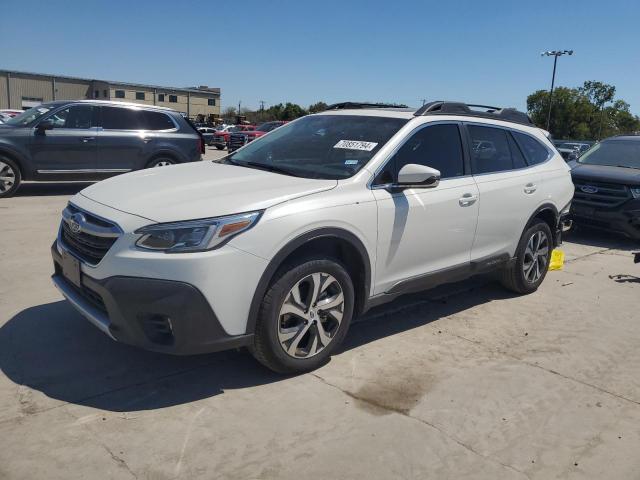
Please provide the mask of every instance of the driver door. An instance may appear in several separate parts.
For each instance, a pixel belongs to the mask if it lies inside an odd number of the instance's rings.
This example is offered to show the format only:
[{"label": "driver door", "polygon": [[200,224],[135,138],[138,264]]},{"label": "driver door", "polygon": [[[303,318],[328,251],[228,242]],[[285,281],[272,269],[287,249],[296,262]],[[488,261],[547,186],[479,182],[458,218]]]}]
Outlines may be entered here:
[{"label": "driver door", "polygon": [[[393,293],[402,290],[418,290],[429,286],[428,282],[456,272],[467,272],[470,266],[470,254],[474,239],[478,218],[479,198],[476,183],[468,171],[468,163],[461,138],[460,124],[453,122],[430,123],[414,132],[405,143],[401,145],[374,180],[372,189],[377,202],[378,214],[378,239],[374,294]],[[429,166],[441,171],[441,181],[435,188],[392,189],[387,186],[396,181],[398,172],[405,164],[417,164]]]},{"label": "driver door", "polygon": [[97,134],[97,125],[96,118],[97,108],[91,105],[82,104],[80,105],[72,105],[56,112],[46,118],[53,121],[54,127],[48,131],[34,128],[31,141],[29,146],[32,159],[39,174],[58,174],[91,173],[87,170],[95,169],[98,163],[96,138]]}]

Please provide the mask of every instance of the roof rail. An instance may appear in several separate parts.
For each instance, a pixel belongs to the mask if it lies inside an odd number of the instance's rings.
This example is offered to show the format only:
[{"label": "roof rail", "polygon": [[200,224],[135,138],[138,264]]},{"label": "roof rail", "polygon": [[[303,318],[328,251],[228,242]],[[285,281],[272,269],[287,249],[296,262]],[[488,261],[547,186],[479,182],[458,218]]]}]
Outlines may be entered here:
[{"label": "roof rail", "polygon": [[325,111],[331,110],[354,109],[383,108],[408,108],[408,106],[403,104],[372,103],[352,102],[344,102],[340,103],[336,103],[328,106]]},{"label": "roof rail", "polygon": [[514,108],[506,108],[483,105],[472,104],[468,104],[460,102],[440,101],[433,101],[424,105],[415,112],[413,116],[436,115],[459,115],[479,117],[516,123],[532,126],[534,125],[527,113],[519,111]]}]

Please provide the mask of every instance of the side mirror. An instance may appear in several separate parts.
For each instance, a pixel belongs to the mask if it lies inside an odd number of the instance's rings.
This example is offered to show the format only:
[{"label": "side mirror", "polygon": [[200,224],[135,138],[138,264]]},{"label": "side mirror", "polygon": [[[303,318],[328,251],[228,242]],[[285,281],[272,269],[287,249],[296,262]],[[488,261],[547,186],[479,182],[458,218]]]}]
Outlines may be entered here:
[{"label": "side mirror", "polygon": [[51,130],[54,128],[55,124],[53,120],[54,119],[46,119],[42,121],[37,125],[37,129],[39,132],[43,132],[47,130]]},{"label": "side mirror", "polygon": [[438,170],[427,166],[415,164],[407,164],[399,170],[396,186],[406,188],[434,188],[439,184],[441,176],[441,172]]}]

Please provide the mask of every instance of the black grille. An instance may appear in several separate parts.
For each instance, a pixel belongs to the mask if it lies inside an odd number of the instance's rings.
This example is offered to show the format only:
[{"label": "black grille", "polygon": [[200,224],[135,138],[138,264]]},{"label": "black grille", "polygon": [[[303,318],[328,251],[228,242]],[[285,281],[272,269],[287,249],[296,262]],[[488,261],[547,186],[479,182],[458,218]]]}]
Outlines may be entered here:
[{"label": "black grille", "polygon": [[61,238],[67,249],[86,262],[94,265],[100,262],[101,260],[115,242],[117,237],[103,237],[92,235],[83,231],[76,233],[72,231],[67,222],[63,220],[62,225]]},{"label": "black grille", "polygon": [[586,181],[575,179],[575,194],[572,202],[595,207],[616,207],[622,204],[631,198],[631,193],[628,186],[599,182]]},{"label": "black grille", "polygon": [[230,136],[229,145],[231,149],[236,149],[240,148],[250,141],[252,137],[245,135],[247,134],[231,134]]}]

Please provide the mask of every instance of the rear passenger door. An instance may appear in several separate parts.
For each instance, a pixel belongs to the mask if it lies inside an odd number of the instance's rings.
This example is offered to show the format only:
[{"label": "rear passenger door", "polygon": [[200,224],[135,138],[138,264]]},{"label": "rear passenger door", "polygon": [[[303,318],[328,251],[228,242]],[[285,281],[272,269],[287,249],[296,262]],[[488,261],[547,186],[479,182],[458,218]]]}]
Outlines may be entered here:
[{"label": "rear passenger door", "polygon": [[170,130],[175,128],[173,121],[164,113],[128,107],[119,107],[101,106],[100,124],[101,128],[98,137],[98,148],[103,169],[111,169],[115,173],[144,168],[151,158],[155,150],[158,138],[158,132],[162,130]]},{"label": "rear passenger door", "polygon": [[471,167],[479,191],[480,203],[477,230],[471,254],[471,261],[489,260],[495,257],[513,255],[526,223],[541,201],[541,195],[539,188],[540,174],[528,165],[520,147],[509,129],[481,124],[466,124],[471,154]]}]

